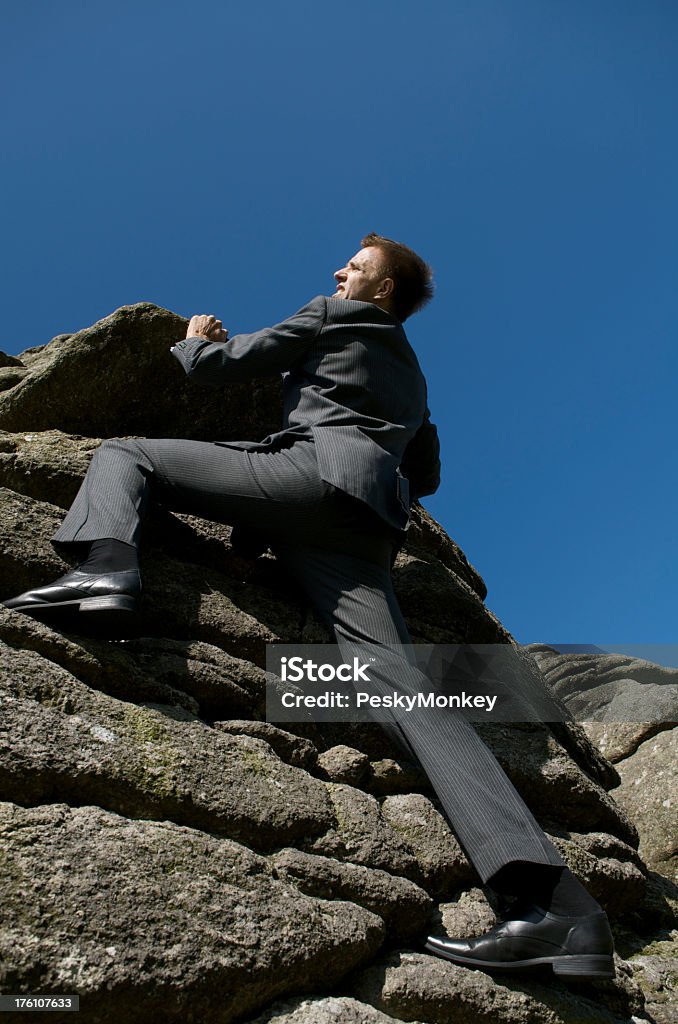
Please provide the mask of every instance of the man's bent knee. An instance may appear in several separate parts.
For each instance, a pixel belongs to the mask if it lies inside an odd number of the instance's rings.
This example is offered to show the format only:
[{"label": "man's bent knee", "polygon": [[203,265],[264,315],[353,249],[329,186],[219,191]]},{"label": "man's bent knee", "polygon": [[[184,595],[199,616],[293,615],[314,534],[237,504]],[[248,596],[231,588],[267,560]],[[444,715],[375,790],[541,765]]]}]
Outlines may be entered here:
[{"label": "man's bent knee", "polygon": [[132,454],[136,456],[141,453],[140,445],[133,439],[116,438],[104,439],[96,451],[94,456],[108,454],[114,452],[122,452],[126,454]]}]

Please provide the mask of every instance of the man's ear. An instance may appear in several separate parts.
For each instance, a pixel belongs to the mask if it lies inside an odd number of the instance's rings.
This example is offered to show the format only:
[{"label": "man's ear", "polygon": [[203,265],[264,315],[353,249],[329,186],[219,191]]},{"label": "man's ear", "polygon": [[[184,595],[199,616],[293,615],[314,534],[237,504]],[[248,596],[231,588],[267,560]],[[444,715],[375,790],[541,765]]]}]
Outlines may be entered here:
[{"label": "man's ear", "polygon": [[375,298],[379,298],[382,299],[391,297],[394,291],[394,282],[392,278],[388,277],[381,280],[375,293]]}]

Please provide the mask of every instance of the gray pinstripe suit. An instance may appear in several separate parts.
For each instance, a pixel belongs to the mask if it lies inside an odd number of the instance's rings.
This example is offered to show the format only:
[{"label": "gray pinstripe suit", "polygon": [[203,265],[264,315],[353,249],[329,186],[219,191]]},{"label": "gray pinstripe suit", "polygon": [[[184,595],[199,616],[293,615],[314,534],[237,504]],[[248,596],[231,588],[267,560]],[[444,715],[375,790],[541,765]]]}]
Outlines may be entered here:
[{"label": "gray pinstripe suit", "polygon": [[[411,642],[392,587],[390,568],[394,548],[407,524],[410,498],[433,492],[439,484],[439,450],[436,430],[429,420],[424,377],[400,322],[373,303],[318,296],[285,322],[252,334],[236,336],[224,344],[194,338],[178,343],[172,351],[192,380],[210,387],[283,372],[283,429],[261,442],[201,442],[173,440],[106,441],[96,453],[82,487],[53,542],[65,546],[107,537],[136,544],[145,506],[150,496],[167,506],[262,532],[290,573],[301,583],[319,615],[331,628],[343,649],[361,641],[386,646]],[[484,882],[511,860],[563,864],[487,747],[462,716],[414,711],[387,729],[422,764],[459,839]],[[398,677],[375,680],[375,685],[411,693],[428,687],[425,677],[402,657],[391,662]]]}]

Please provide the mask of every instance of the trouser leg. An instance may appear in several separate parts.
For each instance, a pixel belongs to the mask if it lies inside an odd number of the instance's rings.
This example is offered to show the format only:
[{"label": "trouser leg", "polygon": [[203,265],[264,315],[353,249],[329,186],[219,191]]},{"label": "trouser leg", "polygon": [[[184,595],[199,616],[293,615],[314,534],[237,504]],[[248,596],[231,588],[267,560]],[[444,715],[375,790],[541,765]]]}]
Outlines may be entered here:
[{"label": "trouser leg", "polygon": [[266,530],[272,535],[295,528],[313,533],[317,525],[317,508],[327,500],[329,489],[318,476],[312,442],[302,442],[279,452],[250,452],[202,442],[168,439],[130,441],[115,439],[102,444],[95,454],[83,483],[62,525],[54,537],[55,544],[62,547],[108,538],[134,545],[138,545],[141,522],[150,498],[173,510],[187,512],[217,521],[232,523],[243,522],[254,528]]},{"label": "trouser leg", "polygon": [[116,439],[102,443],[95,453],[86,475],[64,521],[52,540],[60,546],[109,538],[128,544],[138,544],[140,526],[147,503],[149,491],[148,475],[153,470],[135,443]]},{"label": "trouser leg", "polygon": [[[562,865],[563,861],[492,754],[468,721],[451,709],[415,709],[402,713],[395,725],[426,772],[454,832],[484,882],[506,864],[517,861]],[[411,642],[392,587],[387,556],[378,563],[319,548],[281,549],[278,553],[305,589],[321,618],[332,628],[340,647],[350,655],[355,645],[372,644],[382,649],[374,664],[381,668],[371,670],[371,692],[416,694],[430,689],[430,682],[397,647]]]},{"label": "trouser leg", "polygon": [[[290,571],[299,580],[324,621],[333,629],[338,642],[345,650],[357,643],[373,643],[387,652],[389,671],[374,677],[374,688],[413,694],[429,688],[427,678],[392,646],[409,644],[409,636],[391,586],[389,541],[378,535],[362,536],[359,525],[352,536],[331,490],[318,476],[313,443],[305,442],[279,452],[252,453],[200,442],[162,439],[157,441],[106,441],[96,453],[83,484],[54,541],[64,546],[106,538],[137,545],[142,516],[151,494],[169,508],[231,523],[243,522],[267,532]],[[563,863],[494,758],[467,721],[452,711],[431,714],[416,708],[392,725],[424,768],[454,830],[484,881],[509,862],[519,860],[550,864]]]}]

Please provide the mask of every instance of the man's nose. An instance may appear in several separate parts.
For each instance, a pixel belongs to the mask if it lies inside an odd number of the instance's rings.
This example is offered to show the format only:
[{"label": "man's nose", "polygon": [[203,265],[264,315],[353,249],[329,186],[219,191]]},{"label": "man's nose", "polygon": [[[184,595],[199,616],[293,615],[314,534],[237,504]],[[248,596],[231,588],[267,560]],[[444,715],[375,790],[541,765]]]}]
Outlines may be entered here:
[{"label": "man's nose", "polygon": [[342,268],[342,269],[335,271],[333,277],[338,281],[340,281],[344,276],[345,278],[345,268]]}]

